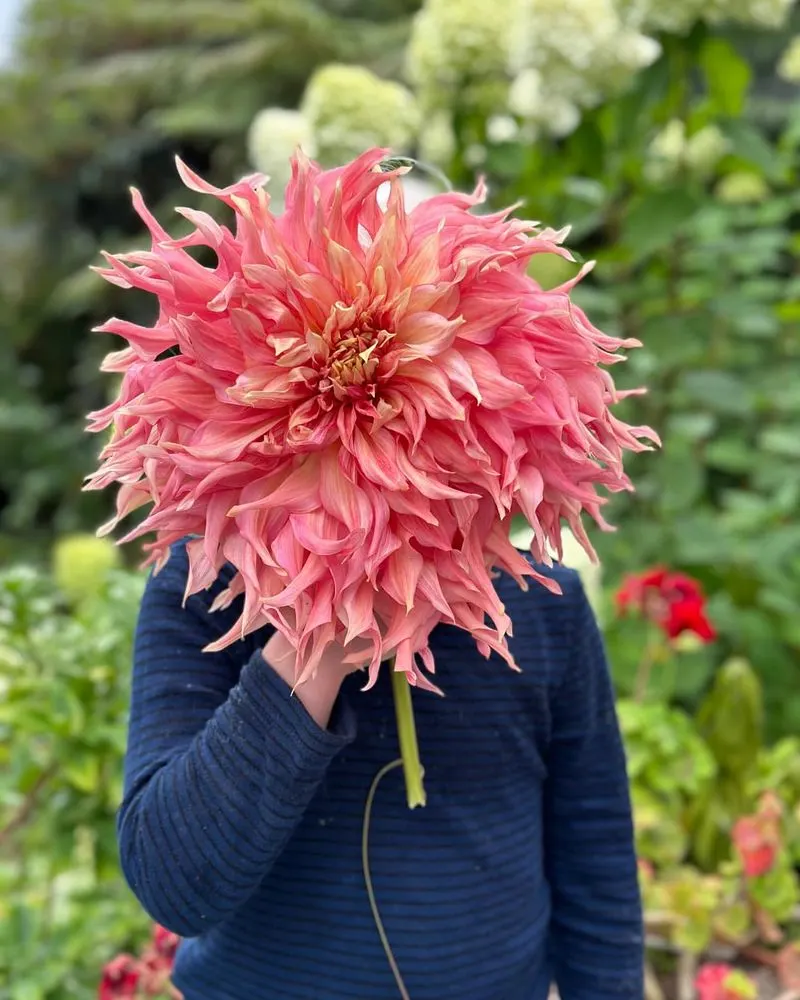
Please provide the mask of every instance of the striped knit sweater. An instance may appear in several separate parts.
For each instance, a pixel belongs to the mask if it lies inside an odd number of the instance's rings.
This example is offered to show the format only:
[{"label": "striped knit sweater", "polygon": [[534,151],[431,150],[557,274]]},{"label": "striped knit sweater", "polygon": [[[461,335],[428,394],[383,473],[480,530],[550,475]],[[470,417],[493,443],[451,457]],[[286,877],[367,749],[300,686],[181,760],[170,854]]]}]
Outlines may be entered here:
[{"label": "striped knit sweater", "polygon": [[[556,598],[534,583],[526,594],[505,576],[496,583],[516,627],[512,647],[523,673],[513,673],[499,659],[483,660],[468,635],[442,625],[431,637],[444,699],[415,691],[415,713],[426,774],[427,808],[409,811],[399,771],[382,781],[373,807],[370,854],[377,901],[411,1000],[546,1000],[551,979],[557,982],[563,1000],[642,1000],[642,926],[624,759],[601,639],[576,574],[559,567],[551,570],[565,592]],[[164,570],[148,582],[137,629],[125,795],[118,824],[122,866],[132,889],[152,917],[184,938],[176,960],[175,983],[189,1000],[395,1000],[399,996],[373,922],[363,880],[360,837],[366,794],[377,771],[399,753],[388,676],[366,694],[357,675],[346,680],[329,729],[322,732],[260,655],[267,634],[254,635],[220,653],[203,653],[201,648],[228,629],[239,610],[206,611],[223,583],[181,605],[188,564],[184,547],[178,545]]]}]

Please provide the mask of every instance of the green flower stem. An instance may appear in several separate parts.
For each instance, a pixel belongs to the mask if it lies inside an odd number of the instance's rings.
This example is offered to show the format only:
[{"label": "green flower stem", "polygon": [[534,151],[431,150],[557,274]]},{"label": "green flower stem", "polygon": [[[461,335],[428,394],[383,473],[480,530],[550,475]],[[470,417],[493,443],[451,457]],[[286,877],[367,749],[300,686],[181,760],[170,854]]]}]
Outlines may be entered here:
[{"label": "green flower stem", "polygon": [[426,804],[426,796],[423,784],[424,773],[420,758],[412,703],[410,686],[404,673],[396,671],[393,662],[389,664],[392,674],[392,686],[402,762],[406,788],[408,807],[412,809]]}]

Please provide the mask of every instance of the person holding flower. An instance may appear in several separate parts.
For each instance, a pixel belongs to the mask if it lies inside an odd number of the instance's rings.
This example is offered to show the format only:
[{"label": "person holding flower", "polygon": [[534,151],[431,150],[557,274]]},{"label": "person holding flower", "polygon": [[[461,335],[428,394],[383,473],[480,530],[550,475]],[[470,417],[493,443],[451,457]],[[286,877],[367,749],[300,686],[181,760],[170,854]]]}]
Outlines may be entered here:
[{"label": "person holding flower", "polygon": [[[155,294],[161,308],[152,328],[114,319],[102,328],[129,341],[104,367],[123,374],[118,400],[92,416],[91,430],[113,430],[89,489],[120,483],[115,523],[147,502],[154,508],[125,538],[156,533],[146,549],[157,571],[147,583],[136,635],[130,731],[118,837],[123,870],[136,895],[157,922],[181,937],[173,979],[187,1000],[445,1000],[545,1000],[554,980],[563,1000],[642,1000],[643,931],[625,762],[601,636],[578,577],[547,556],[560,553],[562,522],[590,553],[582,511],[606,528],[596,487],[629,489],[621,455],[657,439],[648,428],[628,426],[610,412],[621,396],[606,370],[630,343],[601,334],[569,297],[574,281],[547,292],[526,275],[535,253],[560,253],[564,236],[508,215],[471,213],[486,193],[436,195],[407,211],[398,175],[408,168],[373,149],[345,167],[325,172],[298,153],[280,217],[271,213],[262,177],[217,189],[180,164],[187,186],[220,200],[236,216],[235,230],[194,209],[179,209],[196,230],[172,240],[134,192],[134,205],[153,235],[152,251],[108,257],[107,280]],[[533,532],[529,557],[513,547],[508,531],[520,514]],[[213,248],[213,267],[187,252],[199,246]],[[394,768],[399,742],[406,783]]]}]

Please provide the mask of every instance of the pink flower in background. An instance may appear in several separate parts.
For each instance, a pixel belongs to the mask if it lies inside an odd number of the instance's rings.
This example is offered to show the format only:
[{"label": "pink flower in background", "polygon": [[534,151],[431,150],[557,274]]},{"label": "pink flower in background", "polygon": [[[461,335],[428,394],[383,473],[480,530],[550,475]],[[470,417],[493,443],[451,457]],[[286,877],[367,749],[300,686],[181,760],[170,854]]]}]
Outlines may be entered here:
[{"label": "pink flower in background", "polygon": [[749,878],[756,878],[764,875],[771,871],[776,863],[781,846],[781,822],[783,810],[779,799],[772,793],[767,793],[761,798],[756,814],[742,817],[735,822],[731,835],[734,847],[742,865],[745,875]]},{"label": "pink flower in background", "polygon": [[709,963],[700,968],[695,981],[695,987],[699,1000],[757,1000],[757,989],[752,979],[744,973],[726,964],[717,964]]},{"label": "pink flower in background", "polygon": [[[171,543],[190,534],[188,595],[210,586],[227,560],[238,570],[217,608],[244,594],[242,618],[215,649],[271,622],[291,641],[308,677],[333,639],[366,639],[372,652],[370,681],[390,654],[411,683],[432,687],[429,633],[440,620],[470,631],[484,656],[494,650],[514,665],[506,641],[511,624],[491,582],[494,568],[553,587],[508,542],[511,515],[523,513],[533,529],[532,555],[546,563],[548,544],[558,551],[562,518],[590,551],[580,517],[584,510],[604,528],[598,486],[612,492],[631,488],[622,466],[624,450],[640,451],[657,438],[648,428],[627,426],[609,408],[622,397],[604,367],[621,360],[620,348],[635,346],[598,332],[569,297],[575,281],[545,292],[525,274],[530,257],[543,252],[569,257],[560,234],[501,214],[472,215],[486,193],[436,195],[407,213],[398,176],[379,169],[386,151],[373,150],[341,169],[325,171],[298,155],[281,217],[272,216],[260,176],[218,190],[179,163],[186,186],[217,198],[233,212],[233,230],[198,211],[178,209],[196,228],[190,236],[172,240],[134,192],[134,206],[152,234],[152,250],[108,258],[102,275],[120,287],[141,289],[157,297],[160,314],[151,328],[113,318],[100,329],[124,338],[129,346],[108,356],[103,368],[124,374],[119,399],[91,416],[91,431],[114,430],[88,489],[118,483],[117,516],[105,529],[149,502],[151,513],[124,540],[155,532],[147,561],[162,566]],[[213,249],[217,263],[204,267],[187,251],[200,246]],[[384,208],[376,194],[388,178],[392,191]]]}]

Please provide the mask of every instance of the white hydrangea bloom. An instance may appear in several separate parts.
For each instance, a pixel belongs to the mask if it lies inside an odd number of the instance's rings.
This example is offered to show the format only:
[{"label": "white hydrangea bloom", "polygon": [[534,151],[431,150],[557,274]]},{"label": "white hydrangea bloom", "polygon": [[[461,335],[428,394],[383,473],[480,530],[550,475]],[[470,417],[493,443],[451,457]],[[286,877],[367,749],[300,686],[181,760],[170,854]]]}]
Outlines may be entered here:
[{"label": "white hydrangea bloom", "polygon": [[549,134],[557,138],[565,137],[573,133],[580,123],[582,115],[580,107],[575,103],[563,97],[553,94],[550,98],[538,117],[539,122]]},{"label": "white hydrangea bloom", "polygon": [[247,136],[248,158],[255,169],[268,175],[272,179],[271,190],[273,197],[279,198],[291,176],[291,159],[299,147],[312,158],[317,155],[316,146],[309,122],[303,114],[295,110],[270,107],[259,112],[252,121]]},{"label": "white hydrangea bloom", "polygon": [[592,106],[626,86],[637,72],[658,58],[660,47],[656,41],[640,33],[637,28],[623,21],[614,0],[514,0],[514,10],[509,32],[509,66],[516,75],[509,96],[510,106],[515,112],[540,124],[553,135],[566,135],[578,125],[581,108]]},{"label": "white hydrangea bloom", "polygon": [[641,29],[680,35],[687,33],[697,21],[701,19],[707,6],[705,0],[671,0],[667,2],[660,0],[619,0],[620,11],[627,23],[635,25]]},{"label": "white hydrangea bloom", "polygon": [[539,70],[528,67],[521,70],[516,76],[511,85],[508,99],[509,107],[513,112],[521,117],[533,120],[539,117],[542,112],[546,94],[543,77]]},{"label": "white hydrangea bloom", "polygon": [[786,22],[795,0],[710,0],[705,16],[711,23],[720,23],[730,21],[761,28],[773,29],[782,27]]},{"label": "white hydrangea bloom", "polygon": [[756,204],[765,201],[770,193],[769,186],[761,175],[746,171],[738,171],[727,175],[721,179],[715,190],[716,197],[725,204]]},{"label": "white hydrangea bloom", "polygon": [[451,93],[467,80],[480,81],[495,77],[504,78],[507,60],[508,26],[513,0],[426,0],[414,19],[407,55],[407,66],[410,79],[429,100]]},{"label": "white hydrangea bloom", "polygon": [[419,111],[413,94],[401,84],[380,78],[363,66],[330,64],[317,70],[308,83],[301,105],[301,111],[309,123],[317,148],[318,157],[324,164],[338,164],[353,158],[372,146],[387,146],[397,153],[407,152],[414,143],[420,122]]},{"label": "white hydrangea bloom", "polygon": [[472,168],[477,169],[481,167],[485,164],[487,157],[487,151],[484,145],[476,142],[469,145],[465,148],[463,154],[465,163]]},{"label": "white hydrangea bloom", "polygon": [[669,0],[619,0],[621,11],[628,22],[646,30],[662,31],[675,34],[686,34],[697,21],[704,20],[713,23],[735,22],[761,28],[778,28],[785,24],[795,0]]},{"label": "white hydrangea bloom", "polygon": [[514,118],[508,115],[494,115],[488,119],[486,126],[486,132],[488,140],[494,144],[500,144],[513,141],[519,135],[519,124]]},{"label": "white hydrangea bloom", "polygon": [[800,35],[797,35],[791,40],[789,45],[782,55],[778,68],[778,75],[785,80],[792,83],[800,83]]},{"label": "white hydrangea bloom", "polygon": [[705,179],[711,176],[722,158],[728,150],[728,143],[725,137],[715,125],[709,125],[687,138],[685,123],[675,118],[667,124],[650,144],[644,167],[645,176],[653,183],[665,183],[675,178],[682,169],[698,178]]}]

